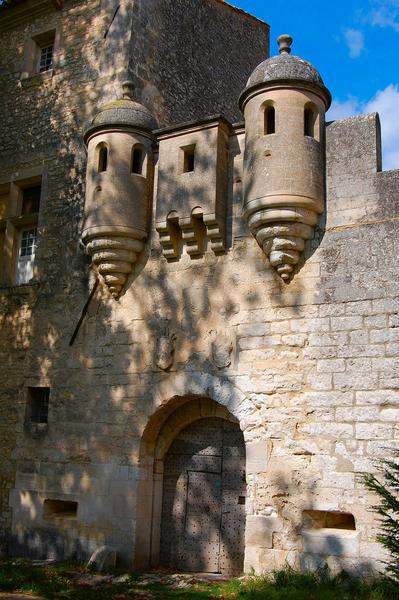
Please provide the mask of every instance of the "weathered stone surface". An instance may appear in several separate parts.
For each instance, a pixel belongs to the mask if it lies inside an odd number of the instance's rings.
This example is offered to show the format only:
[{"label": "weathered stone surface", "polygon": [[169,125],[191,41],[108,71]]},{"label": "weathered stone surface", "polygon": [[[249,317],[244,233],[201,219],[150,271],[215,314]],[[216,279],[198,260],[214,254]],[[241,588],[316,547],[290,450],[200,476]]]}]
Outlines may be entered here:
[{"label": "weathered stone surface", "polygon": [[[377,525],[370,508],[376,501],[359,483],[358,473],[375,470],[375,460],[399,447],[397,426],[398,394],[398,257],[399,171],[379,172],[378,120],[374,114],[335,122],[326,126],[326,207],[303,251],[303,262],[288,286],[280,280],[250,234],[242,217],[243,127],[229,128],[225,166],[225,251],[217,255],[207,246],[203,255],[166,261],[153,223],[148,223],[148,246],[126,281],[125,294],[115,303],[100,285],[94,294],[72,344],[71,339],[94,282],[79,240],[84,212],[86,158],[82,134],[100,103],[117,97],[128,67],[133,72],[139,100],[165,125],[225,110],[232,119],[239,88],[261,57],[265,26],[216,0],[194,3],[165,1],[123,3],[112,24],[110,2],[68,0],[62,8],[2,31],[0,59],[9,65],[2,82],[0,196],[12,185],[24,185],[41,172],[44,201],[39,214],[39,236],[33,285],[1,287],[0,292],[0,455],[0,534],[4,551],[42,557],[72,557],[86,561],[101,545],[114,548],[123,563],[147,565],[157,559],[156,532],[161,518],[153,490],[162,483],[163,455],[180,430],[197,419],[216,416],[237,419],[244,436],[247,456],[245,509],[248,521],[245,568],[261,572],[285,564],[317,566],[321,560],[355,570],[365,561],[378,568],[384,555],[375,541]],[[60,30],[60,45],[52,75],[22,77],[25,40],[54,27]],[[341,539],[340,554],[324,533],[309,534],[303,550],[302,512],[310,509],[352,512],[358,530],[331,534]],[[48,425],[39,437],[26,424],[27,387],[50,387]],[[45,515],[45,500],[77,503],[76,515]],[[200,199],[212,186],[197,179],[194,193]],[[191,35],[198,16],[205,25],[203,37]],[[241,51],[250,38],[253,54]],[[174,186],[167,190],[173,204]]]},{"label": "weathered stone surface", "polygon": [[359,533],[350,531],[342,531],[335,529],[326,529],[322,530],[306,531],[302,532],[303,544],[303,549],[305,553],[322,556],[334,556],[357,557],[359,554]]}]

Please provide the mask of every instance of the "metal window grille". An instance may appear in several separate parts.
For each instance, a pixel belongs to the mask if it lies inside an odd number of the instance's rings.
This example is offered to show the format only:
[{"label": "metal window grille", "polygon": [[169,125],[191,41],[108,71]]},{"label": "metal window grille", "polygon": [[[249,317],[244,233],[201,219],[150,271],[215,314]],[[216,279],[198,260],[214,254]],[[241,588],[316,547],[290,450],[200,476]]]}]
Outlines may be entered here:
[{"label": "metal window grille", "polygon": [[49,45],[41,48],[40,51],[40,61],[39,68],[40,72],[44,72],[52,68],[53,62],[53,47],[54,49],[53,43]]}]

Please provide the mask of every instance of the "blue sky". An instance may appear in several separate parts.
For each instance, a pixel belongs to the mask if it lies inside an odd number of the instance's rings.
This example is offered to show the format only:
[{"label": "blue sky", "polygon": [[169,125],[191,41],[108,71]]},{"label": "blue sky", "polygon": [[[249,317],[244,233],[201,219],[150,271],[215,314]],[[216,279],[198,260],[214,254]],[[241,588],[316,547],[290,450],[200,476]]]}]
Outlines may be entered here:
[{"label": "blue sky", "polygon": [[328,3],[315,0],[231,0],[233,4],[267,22],[271,28],[270,54],[277,54],[276,38],[282,33],[290,33],[294,38],[293,53],[310,61],[320,72],[333,97],[333,104],[328,115],[329,120],[377,110],[381,116],[383,140],[383,169],[399,168],[399,0],[334,0]]}]

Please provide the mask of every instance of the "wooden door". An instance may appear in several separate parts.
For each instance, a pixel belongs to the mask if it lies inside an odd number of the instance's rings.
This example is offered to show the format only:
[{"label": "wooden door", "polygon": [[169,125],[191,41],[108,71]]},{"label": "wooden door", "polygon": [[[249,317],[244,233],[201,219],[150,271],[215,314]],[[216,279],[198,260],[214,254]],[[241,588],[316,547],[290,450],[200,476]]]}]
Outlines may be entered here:
[{"label": "wooden door", "polygon": [[171,446],[165,458],[160,560],[162,565],[181,571],[221,573],[228,575],[236,575],[242,572],[243,562],[245,519],[245,449],[242,434],[237,424],[217,418],[206,418],[195,422],[181,432]]}]

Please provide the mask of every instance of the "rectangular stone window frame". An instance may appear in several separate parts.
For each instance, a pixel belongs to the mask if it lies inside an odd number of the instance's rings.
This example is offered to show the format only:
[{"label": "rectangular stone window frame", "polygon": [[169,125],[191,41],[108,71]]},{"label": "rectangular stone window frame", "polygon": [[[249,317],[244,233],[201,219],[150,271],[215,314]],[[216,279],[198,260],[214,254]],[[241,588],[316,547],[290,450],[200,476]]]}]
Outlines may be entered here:
[{"label": "rectangular stone window frame", "polygon": [[[35,259],[34,255],[37,241],[40,216],[40,210],[36,201],[31,204],[31,208],[34,212],[27,211],[27,204],[24,200],[24,190],[41,186],[40,199],[40,208],[42,208],[44,200],[43,187],[43,176],[35,169],[25,176],[8,182],[0,183],[0,286],[15,286],[29,283],[34,276],[33,268]],[[23,250],[22,246],[32,245],[32,236],[29,232],[36,231],[35,247]],[[17,268],[23,264],[27,277],[22,276],[21,271]],[[25,280],[29,275],[29,281]],[[29,266],[24,264],[30,262]]]},{"label": "rectangular stone window frame", "polygon": [[24,61],[21,76],[21,80],[36,76],[43,78],[52,77],[55,67],[60,44],[60,37],[57,28],[52,29],[38,33],[26,39],[24,51]]}]

